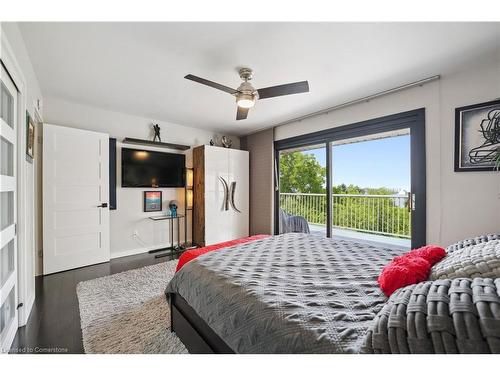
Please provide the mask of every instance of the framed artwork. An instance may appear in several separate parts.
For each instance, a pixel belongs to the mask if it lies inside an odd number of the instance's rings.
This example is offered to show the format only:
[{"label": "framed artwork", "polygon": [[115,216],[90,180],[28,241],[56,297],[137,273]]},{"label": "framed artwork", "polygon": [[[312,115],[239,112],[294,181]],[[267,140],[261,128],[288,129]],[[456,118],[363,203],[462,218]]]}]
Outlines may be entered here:
[{"label": "framed artwork", "polygon": [[488,102],[461,107],[455,109],[455,172],[474,171],[494,171],[500,147],[500,100],[497,100]]},{"label": "framed artwork", "polygon": [[32,162],[34,158],[34,153],[35,131],[35,125],[32,118],[30,116],[28,112],[26,112],[26,153],[28,157],[27,158],[28,161]]},{"label": "framed artwork", "polygon": [[160,191],[144,191],[144,212],[153,212],[162,211],[162,192]]}]

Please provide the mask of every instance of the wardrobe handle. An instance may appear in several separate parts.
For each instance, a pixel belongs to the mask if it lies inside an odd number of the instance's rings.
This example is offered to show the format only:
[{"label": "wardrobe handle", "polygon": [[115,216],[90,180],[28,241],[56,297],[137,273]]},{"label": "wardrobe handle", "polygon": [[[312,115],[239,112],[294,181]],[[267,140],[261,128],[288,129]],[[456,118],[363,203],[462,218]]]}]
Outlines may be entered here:
[{"label": "wardrobe handle", "polygon": [[228,209],[229,191],[228,185],[224,178],[220,176],[219,177],[219,178],[223,185],[224,191],[224,197],[222,209],[225,211],[229,210]]},{"label": "wardrobe handle", "polygon": [[233,209],[237,212],[241,213],[241,212],[235,205],[234,199],[236,187],[236,182],[232,182],[231,184],[230,199],[230,203]]}]

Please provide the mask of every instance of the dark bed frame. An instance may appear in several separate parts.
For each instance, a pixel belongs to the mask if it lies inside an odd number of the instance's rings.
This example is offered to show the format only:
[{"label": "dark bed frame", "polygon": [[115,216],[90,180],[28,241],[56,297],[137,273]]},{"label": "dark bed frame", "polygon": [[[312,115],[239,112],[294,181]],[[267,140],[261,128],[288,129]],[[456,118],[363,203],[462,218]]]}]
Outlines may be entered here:
[{"label": "dark bed frame", "polygon": [[194,310],[186,301],[182,296],[176,293],[170,293],[168,296],[171,314],[171,331],[175,332],[191,354],[233,354],[234,352],[208,325]]}]

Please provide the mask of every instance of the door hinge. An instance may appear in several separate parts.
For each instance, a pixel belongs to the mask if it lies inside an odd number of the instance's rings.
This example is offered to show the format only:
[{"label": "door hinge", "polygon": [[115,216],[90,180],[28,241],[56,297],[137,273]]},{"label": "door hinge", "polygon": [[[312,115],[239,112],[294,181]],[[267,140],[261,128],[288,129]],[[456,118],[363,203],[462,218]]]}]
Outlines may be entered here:
[{"label": "door hinge", "polygon": [[17,223],[15,223],[14,226],[14,231],[15,233],[13,234],[17,235]]},{"label": "door hinge", "polygon": [[16,309],[21,309],[19,308],[23,307],[23,303],[20,303],[18,304]]}]

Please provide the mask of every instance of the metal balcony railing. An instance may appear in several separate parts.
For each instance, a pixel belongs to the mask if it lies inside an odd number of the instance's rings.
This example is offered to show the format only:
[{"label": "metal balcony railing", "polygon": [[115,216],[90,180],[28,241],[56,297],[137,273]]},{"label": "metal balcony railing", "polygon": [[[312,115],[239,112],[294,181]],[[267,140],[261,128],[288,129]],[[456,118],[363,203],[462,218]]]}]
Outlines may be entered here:
[{"label": "metal balcony railing", "polygon": [[[367,195],[345,194],[333,194],[333,227],[402,238],[411,238],[411,214],[408,208],[408,196],[400,195]],[[280,207],[290,214],[302,216],[311,224],[320,225],[326,225],[326,194],[288,193],[280,193]]]}]

